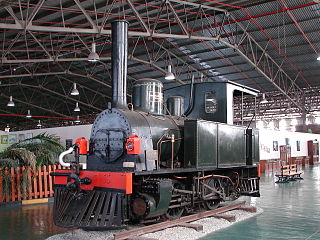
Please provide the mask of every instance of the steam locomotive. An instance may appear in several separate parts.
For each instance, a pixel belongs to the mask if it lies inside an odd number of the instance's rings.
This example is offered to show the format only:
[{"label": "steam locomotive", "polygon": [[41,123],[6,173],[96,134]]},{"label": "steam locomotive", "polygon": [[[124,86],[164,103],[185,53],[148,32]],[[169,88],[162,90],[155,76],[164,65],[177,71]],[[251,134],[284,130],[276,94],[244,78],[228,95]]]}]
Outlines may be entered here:
[{"label": "steam locomotive", "polygon": [[[59,157],[59,162],[64,166],[71,167],[70,170],[57,170],[53,173],[54,179],[54,220],[56,225],[64,227],[77,227],[89,229],[102,229],[123,227],[130,222],[144,222],[179,218],[184,214],[200,208],[215,209],[221,201],[234,200],[241,195],[259,196],[259,179],[257,165],[259,158],[258,142],[259,134],[257,129],[227,124],[232,120],[232,96],[236,94],[257,94],[256,90],[230,82],[213,82],[191,83],[170,88],[164,91],[161,81],[153,79],[142,79],[134,82],[131,108],[129,110],[126,99],[127,51],[127,22],[120,20],[112,23],[112,80],[113,84],[112,105],[98,115],[93,124],[89,145],[85,139],[81,138]],[[87,155],[87,166],[84,170],[79,162],[79,155]],[[64,155],[75,152],[75,161],[70,163],[65,162]],[[167,108],[162,104],[167,102]]]}]

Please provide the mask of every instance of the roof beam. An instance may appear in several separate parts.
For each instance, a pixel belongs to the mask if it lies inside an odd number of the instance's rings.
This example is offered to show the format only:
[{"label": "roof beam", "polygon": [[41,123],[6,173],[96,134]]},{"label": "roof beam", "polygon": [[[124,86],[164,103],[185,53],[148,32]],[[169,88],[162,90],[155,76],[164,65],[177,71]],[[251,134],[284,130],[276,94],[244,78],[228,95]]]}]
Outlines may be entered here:
[{"label": "roof beam", "polygon": [[[51,58],[35,59],[37,58],[31,59],[33,58],[25,59],[12,59],[2,58],[0,62],[3,64],[10,64],[29,63],[38,63],[57,62],[64,62],[83,61],[88,61],[88,58]],[[110,61],[111,59],[111,57],[100,57],[100,61]]]},{"label": "roof beam", "polygon": [[[52,76],[61,75],[60,78],[61,78],[71,83],[72,83],[76,82],[65,77],[62,76],[67,74],[66,70],[62,72],[55,72],[37,73],[19,74],[1,75],[0,74],[0,79],[19,78],[27,77],[46,76]],[[77,84],[80,88],[84,88],[85,89],[101,96],[102,97],[110,99],[111,97],[93,89],[86,86],[82,85],[77,82]],[[2,84],[1,86],[5,85],[9,85],[7,84]]]},{"label": "roof beam", "polygon": [[79,1],[80,0],[74,0],[74,1],[79,8],[83,13],[86,18],[93,28],[94,29],[98,31],[98,27],[97,26],[92,19],[88,14]]},{"label": "roof beam", "polygon": [[191,35],[188,30],[187,28],[178,15],[172,5],[170,1],[168,0],[166,0],[166,3],[169,7],[178,23],[181,28],[186,35],[191,36]]},{"label": "roof beam", "polygon": [[[48,92],[61,98],[63,98],[73,102],[80,102],[78,103],[89,108],[90,109],[94,109],[100,112],[104,110],[103,109],[96,107],[92,105],[79,100],[68,96],[55,91],[47,88],[41,85],[36,85],[21,83],[18,83],[14,84],[10,84],[10,86],[19,86],[33,88]],[[8,86],[6,84],[2,84],[0,87],[4,87]],[[9,96],[4,95],[6,94],[0,94],[3,96],[9,98]],[[15,98],[13,99],[18,101],[17,102],[22,101],[20,100]],[[46,108],[41,108],[39,105],[38,108],[42,110]],[[26,104],[28,103],[26,102],[22,102]],[[65,115],[64,115],[64,117],[69,117]],[[55,114],[59,114],[61,113],[57,113]],[[34,106],[36,106],[35,104]],[[60,116],[62,116],[61,114]]]},{"label": "roof beam", "polygon": [[3,8],[7,10],[7,11],[10,15],[10,16],[16,21],[14,22],[22,27],[22,23],[21,22],[19,18],[18,20],[18,18],[15,14],[11,6],[6,6]]},{"label": "roof beam", "polygon": [[32,22],[34,18],[42,6],[45,1],[46,0],[40,0],[33,9],[33,11],[26,21],[25,22],[25,29],[29,28],[27,27],[33,24],[32,23]]},{"label": "roof beam", "polygon": [[[64,117],[71,117],[66,115],[55,111],[47,108],[44,108],[42,107],[29,102],[24,101],[16,98],[14,98],[14,101],[30,106],[34,108],[40,109],[40,110],[48,112]],[[8,96],[3,93],[1,93],[2,98],[3,97],[8,98],[10,97]]]},{"label": "roof beam", "polygon": [[151,32],[149,28],[145,22],[142,18],[138,11],[137,10],[134,6],[131,0],[127,0],[127,2],[135,15],[139,20],[141,24],[148,34],[150,34],[150,32]]},{"label": "roof beam", "polygon": [[[88,34],[92,34],[111,35],[111,30],[103,29],[102,29],[100,33],[98,30],[92,29],[81,28],[59,27],[32,25],[30,25],[25,29],[20,26],[17,24],[12,24],[0,23],[0,29],[8,29],[25,30],[43,32],[58,32],[73,33]],[[199,40],[208,41],[215,41],[219,39],[217,37],[203,36],[193,36],[195,35],[190,36],[185,34],[179,34],[157,33],[150,33],[138,31],[128,31],[128,36],[137,37],[145,37],[164,38],[187,39]]]},{"label": "roof beam", "polygon": [[[157,32],[137,31],[129,31],[127,35],[132,36],[149,37],[160,38],[189,39],[201,41],[217,41],[233,49],[251,65],[262,75],[289,99],[294,104],[303,112],[305,108],[302,102],[301,103],[294,101],[288,94],[293,90],[302,97],[303,92],[296,83],[296,79],[291,78],[289,74],[282,68],[282,64],[278,64],[272,57],[266,53],[266,49],[260,46],[247,31],[247,28],[242,26],[229,12],[223,11],[226,14],[219,26],[220,27],[212,26],[212,28],[218,28],[217,31],[210,31],[210,36],[196,35],[194,31],[193,34],[189,34],[187,29],[185,29],[184,34],[174,34]],[[56,32],[69,32],[95,34],[111,35],[111,30],[103,29],[99,30],[94,28],[90,29],[80,28],[52,27],[35,25],[30,24],[27,30],[33,31]],[[231,37],[221,38],[222,28],[226,28],[226,32],[230,32],[228,29],[235,26],[230,24],[236,24],[243,32],[242,36],[237,39],[232,31]],[[200,8],[210,10],[208,5],[186,2],[188,1],[182,1],[170,0],[172,1],[181,4],[189,5]],[[17,24],[9,24],[1,23],[0,28],[21,29],[21,27]],[[140,62],[150,65],[162,72],[156,64],[140,59]],[[210,16],[211,19],[217,16]],[[216,19],[220,21],[222,19]],[[176,10],[172,8],[173,11]]]},{"label": "roof beam", "polygon": [[[133,56],[129,56],[129,60],[133,60],[144,64],[152,66],[158,70],[159,71],[165,74],[167,73],[167,71],[157,65],[153,62],[152,61],[148,61],[137,58]],[[181,84],[185,84],[185,82],[184,82],[180,79],[176,77],[176,81]]]}]

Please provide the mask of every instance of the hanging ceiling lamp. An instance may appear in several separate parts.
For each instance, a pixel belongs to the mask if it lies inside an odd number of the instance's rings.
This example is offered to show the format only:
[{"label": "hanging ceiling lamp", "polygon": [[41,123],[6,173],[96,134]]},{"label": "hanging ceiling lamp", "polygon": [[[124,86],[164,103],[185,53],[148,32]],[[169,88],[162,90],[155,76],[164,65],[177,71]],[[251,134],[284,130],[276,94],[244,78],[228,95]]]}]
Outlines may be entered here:
[{"label": "hanging ceiling lamp", "polygon": [[74,110],[76,112],[80,112],[80,110],[78,102],[76,102],[76,106]]},{"label": "hanging ceiling lamp", "polygon": [[262,104],[268,103],[268,99],[267,101],[266,97],[264,92],[262,95],[262,100],[259,102]]},{"label": "hanging ceiling lamp", "polygon": [[30,110],[28,110],[26,117],[29,118],[33,117],[32,116],[30,112]]},{"label": "hanging ceiling lamp", "polygon": [[10,131],[10,127],[8,123],[4,130],[5,132],[9,132]]},{"label": "hanging ceiling lamp", "polygon": [[38,122],[37,127],[41,128],[42,127],[41,120],[38,120]]},{"label": "hanging ceiling lamp", "polygon": [[175,76],[172,72],[172,66],[170,65],[168,65],[168,71],[165,76],[165,80],[174,80],[175,78]]},{"label": "hanging ceiling lamp", "polygon": [[7,104],[7,106],[12,107],[16,106],[15,105],[14,101],[13,103],[13,98],[11,95],[9,101]]},{"label": "hanging ceiling lamp", "polygon": [[78,95],[79,95],[79,91],[78,91],[76,83],[73,84],[73,90],[72,88],[71,95],[75,96]]},{"label": "hanging ceiling lamp", "polygon": [[92,43],[92,50],[88,57],[88,61],[93,62],[95,62],[99,60],[99,56],[96,52],[96,44],[94,43]]},{"label": "hanging ceiling lamp", "polygon": [[73,122],[77,123],[80,123],[79,114],[76,118],[77,119]]}]

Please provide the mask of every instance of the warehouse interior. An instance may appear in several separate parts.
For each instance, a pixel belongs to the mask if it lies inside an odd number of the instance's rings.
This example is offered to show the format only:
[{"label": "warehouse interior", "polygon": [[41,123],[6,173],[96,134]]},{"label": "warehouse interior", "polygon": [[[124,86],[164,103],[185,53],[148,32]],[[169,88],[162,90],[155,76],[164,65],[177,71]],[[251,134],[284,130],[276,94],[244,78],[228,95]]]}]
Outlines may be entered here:
[{"label": "warehouse interior", "polygon": [[[261,92],[257,99],[258,103],[256,117],[263,126],[279,128],[280,120],[290,120],[289,126],[308,124],[312,125],[319,121],[319,99],[318,66],[319,46],[317,33],[319,6],[317,1],[199,1],[149,1],[130,1],[123,1],[34,1],[1,1],[1,18],[0,22],[1,34],[1,98],[3,103],[1,107],[1,129],[9,125],[12,130],[18,130],[35,127],[41,119],[41,125],[47,127],[72,125],[78,116],[82,123],[92,122],[95,116],[106,107],[111,95],[111,67],[110,22],[116,19],[126,19],[129,23],[128,98],[130,99],[132,81],[143,78],[152,78],[160,80],[167,86],[189,83],[194,75],[194,82],[230,80],[256,89]],[[254,99],[244,99],[235,103],[237,111],[235,115],[236,122],[249,122],[254,112]],[[99,61],[89,63],[88,58],[92,50],[93,44]],[[164,79],[169,65],[171,65],[172,73],[176,76],[173,81]],[[76,96],[70,95],[74,87],[74,82],[80,94]],[[11,95],[15,107],[6,107]],[[28,119],[20,117],[28,115],[28,109],[34,118]],[[82,112],[74,112],[77,103]],[[282,121],[280,125],[287,125]]]},{"label": "warehouse interior", "polygon": [[[19,148],[31,143],[39,143],[49,137],[61,144],[60,152],[65,151],[69,141],[77,141],[83,137],[88,140],[94,136],[102,112],[114,106],[114,89],[112,23],[118,21],[128,23],[127,56],[127,67],[123,64],[125,75],[124,93],[130,110],[135,111],[134,89],[136,82],[156,80],[170,96],[172,89],[179,89],[190,85],[190,100],[195,86],[208,83],[231,84],[236,89],[231,97],[231,120],[221,122],[241,126],[248,136],[247,130],[253,128],[260,132],[259,142],[252,141],[258,146],[259,156],[253,168],[258,168],[261,197],[251,196],[242,197],[249,204],[265,210],[251,219],[200,239],[282,239],[288,237],[300,239],[320,239],[318,226],[319,220],[313,206],[319,206],[319,145],[320,123],[320,32],[320,0],[166,0],[30,0],[24,1],[0,0],[0,172],[0,226],[0,234],[10,239],[18,239],[22,235],[35,239],[42,239],[68,231],[52,223],[54,190],[52,173],[64,166],[58,157],[40,155],[41,162],[34,163],[42,150],[36,149],[33,160],[23,167],[20,156],[14,155],[19,165],[7,165],[6,159],[12,156],[1,154],[12,145]],[[301,179],[279,184],[279,174],[283,175],[285,165],[304,172]],[[192,100],[185,101],[182,113],[174,122],[186,117]],[[168,132],[166,142],[180,141],[183,137]],[[89,236],[75,230],[72,234],[83,240]],[[21,181],[21,189],[32,184],[32,192],[17,190]],[[30,171],[28,183],[23,183],[24,171]],[[173,163],[174,150],[172,150],[171,170],[182,165]],[[161,141],[159,158],[153,170],[160,170]],[[46,204],[20,207],[30,199],[30,204]],[[164,101],[163,111],[172,117]],[[14,224],[26,230],[12,231]],[[86,165],[85,153],[79,158]],[[274,229],[270,227],[275,220],[278,226]],[[201,116],[196,119],[216,121]],[[50,166],[43,164],[52,161],[57,164]],[[194,99],[203,99],[202,95],[195,95]],[[65,235],[63,239],[72,239],[71,235]],[[182,95],[188,99],[187,89]],[[36,165],[38,173],[32,172]],[[221,96],[228,93],[216,92]],[[60,240],[54,237],[49,240]]]}]

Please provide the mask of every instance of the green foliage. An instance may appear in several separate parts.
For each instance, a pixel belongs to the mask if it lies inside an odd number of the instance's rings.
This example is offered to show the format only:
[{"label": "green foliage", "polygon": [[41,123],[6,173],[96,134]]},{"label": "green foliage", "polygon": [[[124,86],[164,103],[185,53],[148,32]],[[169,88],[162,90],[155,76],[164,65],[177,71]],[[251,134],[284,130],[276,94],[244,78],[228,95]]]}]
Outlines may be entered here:
[{"label": "green foliage", "polygon": [[16,161],[12,161],[12,159],[4,158],[6,159],[0,159],[0,168],[4,169],[5,168],[9,168],[13,167],[14,168],[18,166],[18,163]]},{"label": "green foliage", "polygon": [[[55,135],[49,135],[44,133],[17,143],[12,145],[7,148],[4,152],[0,153],[0,164],[2,180],[3,187],[2,192],[4,198],[10,194],[11,190],[11,176],[9,170],[12,166],[14,168],[20,166],[31,166],[30,171],[34,173],[36,169],[36,167],[46,165],[54,164],[55,160],[64,149],[62,145],[54,139]],[[22,194],[22,196],[26,197],[28,193],[29,184],[28,177],[28,169],[26,168],[23,173],[18,189]]]},{"label": "green foliage", "polygon": [[2,169],[1,172],[3,182],[3,186],[2,193],[4,199],[8,194],[10,197],[11,189],[11,182],[12,180],[10,174],[6,173],[4,169]]},{"label": "green foliage", "polygon": [[[0,153],[0,159],[10,159],[18,163],[19,165],[35,167],[36,166],[40,166],[54,164],[55,160],[64,149],[62,145],[54,139],[55,135],[50,135],[43,133],[29,139],[25,139],[24,141],[14,144],[7,148],[4,152]],[[0,165],[1,168],[1,162]]]}]

